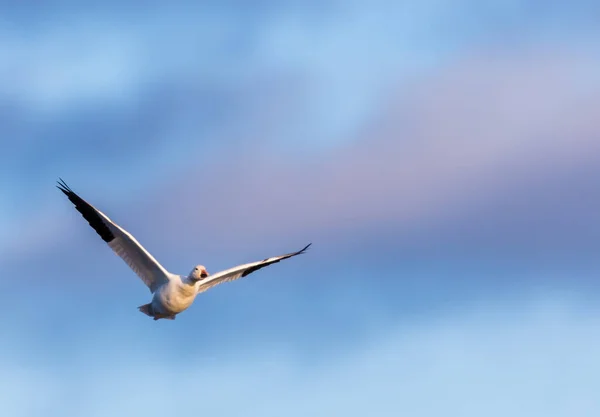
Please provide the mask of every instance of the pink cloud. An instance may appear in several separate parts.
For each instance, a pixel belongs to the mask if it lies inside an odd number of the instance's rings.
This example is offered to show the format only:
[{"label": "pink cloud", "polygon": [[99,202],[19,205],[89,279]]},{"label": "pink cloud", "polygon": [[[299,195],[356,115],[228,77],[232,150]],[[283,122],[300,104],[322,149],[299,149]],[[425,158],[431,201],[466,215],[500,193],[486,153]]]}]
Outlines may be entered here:
[{"label": "pink cloud", "polygon": [[[244,246],[263,239],[285,236],[285,240],[304,240],[391,222],[406,229],[446,222],[504,190],[544,181],[547,176],[565,175],[582,164],[594,164],[600,160],[600,126],[597,122],[597,110],[600,106],[600,87],[589,79],[582,79],[582,74],[598,64],[582,54],[531,49],[521,52],[475,54],[427,76],[408,88],[398,89],[382,107],[379,117],[359,132],[347,146],[318,154],[295,155],[257,143],[225,150],[210,157],[213,162],[182,172],[180,181],[169,185],[147,203],[176,237],[185,234],[205,234],[215,239],[215,245],[239,243]],[[160,200],[163,192],[170,196],[168,201]]]}]

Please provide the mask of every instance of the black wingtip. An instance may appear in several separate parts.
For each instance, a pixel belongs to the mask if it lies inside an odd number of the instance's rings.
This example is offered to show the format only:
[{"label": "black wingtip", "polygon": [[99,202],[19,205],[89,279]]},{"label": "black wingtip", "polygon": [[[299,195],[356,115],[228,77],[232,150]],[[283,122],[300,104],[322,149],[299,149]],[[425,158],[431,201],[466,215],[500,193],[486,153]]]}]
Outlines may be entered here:
[{"label": "black wingtip", "polygon": [[305,253],[305,251],[313,244],[311,243],[310,243],[307,245],[302,249],[296,252],[295,251],[295,255],[299,255]]},{"label": "black wingtip", "polygon": [[68,185],[67,185],[63,179],[59,177],[59,181],[57,181],[57,188],[67,195],[70,193],[72,193],[72,191]]},{"label": "black wingtip", "polygon": [[97,210],[74,192],[60,176],[56,187],[63,192],[74,205],[77,211],[81,213],[84,218],[103,240],[108,243],[112,241],[115,237],[113,233],[99,214]]}]

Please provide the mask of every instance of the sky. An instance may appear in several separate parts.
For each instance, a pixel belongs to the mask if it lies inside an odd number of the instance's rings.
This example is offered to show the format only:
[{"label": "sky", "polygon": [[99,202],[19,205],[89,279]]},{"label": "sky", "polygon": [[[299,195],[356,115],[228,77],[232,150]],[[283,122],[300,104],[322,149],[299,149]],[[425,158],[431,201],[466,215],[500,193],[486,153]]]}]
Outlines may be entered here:
[{"label": "sky", "polygon": [[[0,413],[9,416],[104,416],[109,415],[332,416],[597,416],[600,412],[599,308],[600,179],[600,64],[599,3],[520,0],[294,1],[108,2],[95,5],[72,1],[0,2],[0,216],[0,288],[5,312],[0,317]],[[136,310],[152,297],[146,287],[102,241],[54,186],[59,178],[136,237],[170,272],[186,274],[199,262],[212,272],[312,245],[307,253],[205,292],[174,321],[153,321]]]}]

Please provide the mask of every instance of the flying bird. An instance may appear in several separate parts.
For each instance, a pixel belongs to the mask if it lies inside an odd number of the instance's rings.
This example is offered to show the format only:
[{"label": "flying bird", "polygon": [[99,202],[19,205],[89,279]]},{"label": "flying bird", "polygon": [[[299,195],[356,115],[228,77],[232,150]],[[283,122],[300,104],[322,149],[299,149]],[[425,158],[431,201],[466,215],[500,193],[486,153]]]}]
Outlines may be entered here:
[{"label": "flying bird", "polygon": [[244,264],[210,275],[204,265],[196,265],[187,276],[170,273],[128,232],[114,222],[110,218],[77,195],[60,177],[57,188],[64,193],[83,217],[115,254],[122,258],[147,286],[153,295],[151,303],[137,307],[141,312],[157,320],[162,319],[174,320],[177,315],[191,306],[197,295],[219,284],[245,277],[250,274],[262,268],[305,252],[311,244],[298,251],[278,256],[267,258],[261,261]]}]

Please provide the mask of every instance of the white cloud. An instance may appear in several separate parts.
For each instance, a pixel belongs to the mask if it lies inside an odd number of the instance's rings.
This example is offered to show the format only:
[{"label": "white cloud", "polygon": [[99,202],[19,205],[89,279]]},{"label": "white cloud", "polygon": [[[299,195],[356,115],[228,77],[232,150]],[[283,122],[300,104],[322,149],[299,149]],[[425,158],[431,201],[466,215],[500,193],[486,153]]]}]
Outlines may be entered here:
[{"label": "white cloud", "polygon": [[0,99],[21,105],[31,112],[51,115],[76,108],[82,104],[108,103],[113,106],[126,104],[133,99],[145,88],[157,82],[169,82],[173,78],[215,74],[222,63],[216,56],[206,60],[228,40],[230,26],[227,21],[201,16],[143,13],[132,20],[125,20],[120,16],[60,15],[52,17],[43,25],[27,32],[6,28],[0,32]]},{"label": "white cloud", "polygon": [[592,416],[600,414],[600,405],[595,388],[600,382],[600,360],[597,353],[600,312],[576,298],[545,297],[525,303],[507,300],[494,306],[485,305],[435,318],[425,318],[394,327],[380,329],[380,336],[357,346],[339,346],[339,355],[313,363],[299,362],[285,352],[269,349],[248,351],[242,346],[228,346],[225,353],[214,358],[203,357],[202,346],[190,346],[198,352],[198,359],[182,363],[176,352],[169,356],[159,355],[147,341],[140,341],[139,346],[85,347],[91,351],[77,352],[86,362],[86,369],[36,370],[33,374],[9,365],[0,376],[0,401],[8,414],[16,417],[30,415],[30,409],[20,406],[31,396],[32,388],[42,389],[40,381],[53,381],[53,395],[37,396],[28,406],[44,407],[66,417],[73,415],[101,416],[133,412],[151,417],[172,413],[211,413],[226,416],[320,416],[409,415],[417,417],[452,415],[467,417],[543,416],[548,417]]},{"label": "white cloud", "polygon": [[46,112],[58,111],[66,106],[84,103],[90,100],[109,100],[127,97],[140,81],[140,77],[145,70],[139,42],[131,33],[118,26],[91,21],[79,22],[71,22],[65,26],[58,23],[48,30],[30,33],[27,37],[4,30],[0,40],[0,73],[2,77],[2,99],[16,101],[23,105]]}]

